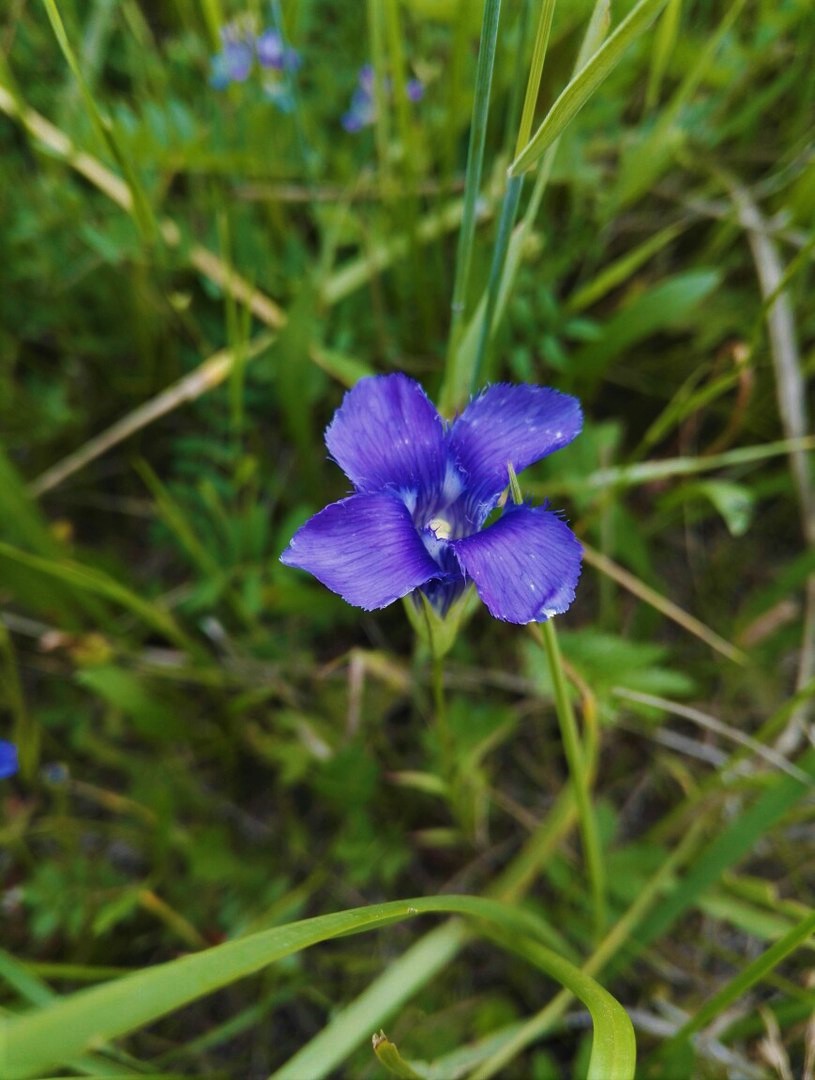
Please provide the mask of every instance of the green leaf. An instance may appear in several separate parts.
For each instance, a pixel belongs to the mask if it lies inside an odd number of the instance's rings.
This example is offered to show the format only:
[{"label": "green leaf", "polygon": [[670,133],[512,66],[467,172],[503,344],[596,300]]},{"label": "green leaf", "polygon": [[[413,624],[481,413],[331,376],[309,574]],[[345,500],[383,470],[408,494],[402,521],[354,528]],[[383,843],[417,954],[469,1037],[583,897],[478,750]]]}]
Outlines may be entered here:
[{"label": "green leaf", "polygon": [[170,740],[178,736],[182,728],[175,711],[169,703],[146,685],[145,679],[135,673],[113,665],[104,665],[79,671],[76,676],[78,682],[132,719],[137,730],[142,734],[161,741]]},{"label": "green leaf", "polygon": [[319,942],[383,927],[422,913],[457,913],[486,923],[506,947],[516,950],[583,1001],[591,1013],[595,1034],[589,1071],[589,1080],[626,1080],[634,1075],[635,1045],[632,1023],[617,1001],[586,974],[541,944],[539,921],[529,913],[489,900],[462,895],[392,902],[309,919],[256,934],[164,964],[157,965],[99,987],[87,989],[25,1015],[4,1021],[0,1034],[4,1044],[3,1080],[22,1080],[81,1054],[92,1044],[129,1033],[205,995]]},{"label": "green leaf", "polygon": [[677,495],[686,498],[701,496],[707,499],[721,515],[731,535],[737,537],[744,535],[751,524],[755,503],[755,497],[752,491],[744,485],[724,480],[708,480],[685,486]]},{"label": "green leaf", "polygon": [[701,303],[718,285],[722,275],[716,270],[696,270],[678,274],[661,282],[641,293],[619,310],[604,326],[600,340],[589,344],[577,351],[573,357],[573,370],[598,377],[612,361],[633,345],[659,331],[684,327]]}]

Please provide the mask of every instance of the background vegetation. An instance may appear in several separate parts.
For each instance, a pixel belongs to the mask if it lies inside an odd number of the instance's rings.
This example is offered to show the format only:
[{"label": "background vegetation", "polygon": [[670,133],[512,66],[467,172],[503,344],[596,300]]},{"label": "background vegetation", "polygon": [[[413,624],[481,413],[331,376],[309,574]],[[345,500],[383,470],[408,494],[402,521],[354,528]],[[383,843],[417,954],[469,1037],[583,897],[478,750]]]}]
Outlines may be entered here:
[{"label": "background vegetation", "polygon": [[[9,0],[0,16],[0,651],[4,735],[20,744],[22,774],[2,783],[2,1007],[50,1057],[12,1075],[185,1075],[235,1077],[383,1076],[367,1040],[382,1025],[421,1077],[586,1075],[591,1038],[586,1007],[558,990],[566,981],[517,936],[527,930],[611,991],[634,1020],[642,1077],[812,1076],[813,777],[808,715],[815,684],[815,500],[809,478],[805,388],[815,366],[812,248],[815,241],[815,23],[808,0],[676,0],[642,5],[651,16],[529,176],[508,251],[498,230],[542,5],[504,0],[498,29],[465,314],[450,347],[451,310],[466,171],[482,13],[478,0],[236,3],[220,0]],[[580,440],[523,476],[524,492],[565,509],[588,550],[577,602],[556,624],[577,717],[600,854],[586,861],[544,653],[531,635],[476,612],[445,662],[444,683],[456,760],[446,776],[435,727],[427,657],[399,606],[365,615],[276,560],[296,526],[344,491],[344,477],[325,457],[321,434],[346,388],[364,373],[405,370],[450,407],[461,403],[474,364],[497,237],[493,282],[503,281],[479,379],[541,382],[581,396],[588,420]],[[121,975],[302,920],[357,907],[369,914],[332,923],[315,949],[260,953],[229,977],[153,1009],[156,987],[117,992]],[[299,52],[300,68],[214,88],[210,80],[221,27],[247,10]],[[556,3],[532,132],[571,78],[582,43],[607,34],[605,4]],[[391,917],[371,904],[456,893],[502,900],[516,922],[422,920],[351,938],[334,935]],[[364,63],[381,79],[377,122],[353,133],[342,125]],[[420,102],[403,93],[408,77],[424,84]],[[635,5],[619,0],[610,29]],[[52,1011],[63,994],[77,1011]]]}]

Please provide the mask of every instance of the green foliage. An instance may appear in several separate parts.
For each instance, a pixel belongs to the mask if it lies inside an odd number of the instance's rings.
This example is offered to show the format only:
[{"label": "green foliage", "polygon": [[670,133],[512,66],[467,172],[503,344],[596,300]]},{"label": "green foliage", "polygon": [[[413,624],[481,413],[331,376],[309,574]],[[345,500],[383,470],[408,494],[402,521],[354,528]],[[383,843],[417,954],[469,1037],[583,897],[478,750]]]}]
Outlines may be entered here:
[{"label": "green foliage", "polygon": [[[618,998],[636,1019],[641,1077],[760,1075],[769,1036],[788,1075],[804,1075],[810,1040],[812,752],[804,750],[814,688],[811,437],[792,423],[783,390],[813,376],[815,26],[809,4],[642,0],[616,4],[382,0],[381,4],[44,0],[6,5],[0,17],[0,444],[0,736],[20,744],[21,776],[2,780],[0,1075],[357,1077],[632,1076],[633,1035]],[[367,374],[407,370],[452,414],[483,377],[556,385],[583,398],[587,424],[577,442],[518,478],[524,496],[564,510],[587,549],[579,595],[544,652],[522,629],[491,621],[471,590],[447,623],[412,602],[362,614],[277,559],[297,525],[347,489],[321,438],[344,390]],[[219,91],[209,81],[222,25],[249,12],[259,27],[278,23],[302,59],[278,111],[258,72]],[[382,99],[375,123],[354,134],[341,126],[363,63],[374,62]],[[418,911],[451,916],[433,929],[415,925]],[[780,280],[768,293],[766,256],[768,242]],[[409,78],[423,81],[423,100],[407,101]]]}]

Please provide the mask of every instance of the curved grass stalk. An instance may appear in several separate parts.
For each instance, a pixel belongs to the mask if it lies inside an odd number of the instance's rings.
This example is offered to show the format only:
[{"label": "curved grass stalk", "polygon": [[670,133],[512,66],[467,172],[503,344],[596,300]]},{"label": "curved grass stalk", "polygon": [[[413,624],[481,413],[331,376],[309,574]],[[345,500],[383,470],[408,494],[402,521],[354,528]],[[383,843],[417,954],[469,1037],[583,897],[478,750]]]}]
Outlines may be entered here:
[{"label": "curved grass stalk", "polygon": [[[599,972],[631,939],[635,929],[653,907],[679,868],[691,858],[698,844],[701,831],[701,822],[697,821],[674,852],[645,885],[637,898],[607,934],[581,968],[585,973],[593,975]],[[510,1061],[549,1031],[565,1011],[573,998],[568,990],[563,990],[537,1014],[529,1019],[510,1040],[470,1076],[469,1080],[488,1080],[503,1070]]]},{"label": "curved grass stalk", "polygon": [[277,961],[323,941],[380,928],[425,913],[459,914],[497,931],[536,966],[579,998],[589,1010],[596,1030],[588,1071],[589,1080],[629,1080],[634,1074],[636,1049],[632,1024],[621,1005],[591,977],[540,943],[541,927],[537,917],[491,900],[463,895],[390,902],[309,919],[269,930],[141,971],[101,986],[87,989],[4,1023],[2,1030],[4,1080],[24,1080],[83,1053],[97,1039],[111,1039],[135,1030],[181,1007]]}]

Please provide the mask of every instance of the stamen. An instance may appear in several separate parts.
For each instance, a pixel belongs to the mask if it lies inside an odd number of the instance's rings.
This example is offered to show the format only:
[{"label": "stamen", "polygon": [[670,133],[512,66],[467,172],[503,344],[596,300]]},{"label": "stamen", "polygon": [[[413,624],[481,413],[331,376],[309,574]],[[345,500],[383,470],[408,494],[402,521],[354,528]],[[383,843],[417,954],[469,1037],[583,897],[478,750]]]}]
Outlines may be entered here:
[{"label": "stamen", "polygon": [[432,519],[428,522],[427,526],[434,534],[437,539],[442,540],[449,540],[452,534],[453,528],[452,524],[444,518],[437,517]]}]

